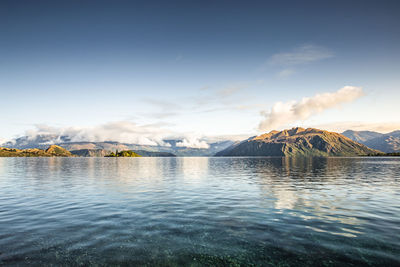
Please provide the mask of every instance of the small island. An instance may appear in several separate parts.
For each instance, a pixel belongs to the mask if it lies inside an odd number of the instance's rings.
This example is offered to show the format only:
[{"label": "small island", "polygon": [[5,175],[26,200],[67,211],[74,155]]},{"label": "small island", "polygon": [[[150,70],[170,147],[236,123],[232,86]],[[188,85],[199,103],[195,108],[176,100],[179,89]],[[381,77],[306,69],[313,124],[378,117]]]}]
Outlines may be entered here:
[{"label": "small island", "polygon": [[126,150],[124,151],[118,152],[118,149],[115,153],[113,152],[112,152],[104,157],[141,157],[141,155],[140,155],[135,152],[130,150]]}]

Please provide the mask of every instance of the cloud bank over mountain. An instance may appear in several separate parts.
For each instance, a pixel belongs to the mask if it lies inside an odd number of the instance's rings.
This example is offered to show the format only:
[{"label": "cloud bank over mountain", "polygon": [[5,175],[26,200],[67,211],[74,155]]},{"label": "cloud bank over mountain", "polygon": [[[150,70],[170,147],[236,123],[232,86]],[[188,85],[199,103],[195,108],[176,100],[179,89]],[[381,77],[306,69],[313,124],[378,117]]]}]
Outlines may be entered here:
[{"label": "cloud bank over mountain", "polygon": [[[70,142],[95,142],[116,141],[116,142],[142,145],[170,147],[172,145],[164,140],[177,140],[176,147],[182,147],[204,149],[209,149],[209,142],[218,141],[216,138],[210,138],[191,133],[176,133],[164,128],[162,124],[156,124],[140,125],[130,121],[117,121],[89,127],[53,127],[46,125],[36,125],[34,129],[26,131],[24,135],[29,140],[33,141],[42,140],[39,145],[49,145]],[[12,140],[5,140],[1,140],[0,144],[8,142],[15,143],[16,139]]]},{"label": "cloud bank over mountain", "polygon": [[45,135],[54,136],[54,139],[49,142],[57,143],[61,141],[60,137],[67,137],[71,142],[90,141],[94,142],[111,141],[134,143],[145,145],[166,145],[162,140],[172,134],[167,130],[157,125],[141,125],[128,121],[118,121],[116,122],[111,122],[95,126],[79,127],[52,127],[45,125],[36,125],[36,128],[31,130],[26,131],[25,135],[32,139],[39,135]]},{"label": "cloud bank over mountain", "polygon": [[259,123],[259,131],[268,131],[281,128],[280,127],[286,126],[299,121],[303,121],[317,114],[324,112],[325,110],[337,107],[342,104],[352,102],[364,95],[364,93],[361,87],[346,86],[335,92],[332,92],[317,94],[311,97],[304,97],[299,101],[277,102],[273,105],[270,111],[262,111],[261,113],[265,118]]},{"label": "cloud bank over mountain", "polygon": [[[20,136],[8,141],[4,140],[0,145],[1,147],[21,149],[38,148],[42,149],[56,144],[70,151],[83,149],[111,151],[122,150],[139,150],[158,152],[166,152],[178,156],[212,156],[217,152],[233,144],[234,140],[240,140],[244,138],[239,136],[206,136],[193,133],[187,133],[180,134],[164,128],[164,125],[139,125],[129,121],[118,121],[90,127],[52,127],[45,125],[38,125],[33,129]],[[94,154],[103,156],[106,154]]]},{"label": "cloud bank over mountain", "polygon": [[192,137],[185,138],[180,142],[179,142],[175,145],[178,147],[189,147],[194,148],[205,149],[209,148],[209,144],[205,141],[200,139],[200,138],[194,136],[190,136]]}]

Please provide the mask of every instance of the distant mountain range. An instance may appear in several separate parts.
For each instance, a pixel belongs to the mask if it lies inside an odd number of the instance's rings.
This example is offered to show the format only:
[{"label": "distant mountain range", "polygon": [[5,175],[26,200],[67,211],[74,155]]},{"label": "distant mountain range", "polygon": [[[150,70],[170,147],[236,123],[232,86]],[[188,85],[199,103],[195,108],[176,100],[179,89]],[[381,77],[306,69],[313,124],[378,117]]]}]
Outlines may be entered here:
[{"label": "distant mountain range", "polygon": [[258,136],[250,138],[241,142],[238,142],[217,153],[216,156],[359,156],[380,153],[377,150],[371,149],[364,145],[356,142],[338,133],[330,132],[322,130],[311,128],[306,129],[298,127],[288,130],[278,131],[274,131]]},{"label": "distant mountain range", "polygon": [[[147,157],[155,156],[160,157],[181,156],[246,155],[272,155],[276,156],[300,154],[309,155],[361,155],[375,153],[371,151],[379,150],[386,153],[395,152],[400,152],[400,131],[395,131],[386,134],[370,131],[359,131],[347,130],[341,134],[329,132],[311,128],[307,129],[299,128],[293,128],[293,129],[281,131],[273,131],[267,134],[252,137],[241,142],[236,142],[229,140],[208,143],[209,148],[201,148],[183,147],[178,144],[183,140],[164,140],[165,146],[156,146],[122,143],[110,141],[102,142],[71,142],[70,138],[66,136],[46,135],[38,135],[34,137],[30,137],[26,136],[15,139],[0,146],[7,148],[24,149],[32,149],[36,148],[44,150],[50,145],[55,144],[69,151],[74,155],[88,157],[103,157],[111,152],[128,150],[132,150],[141,155]],[[358,143],[365,145],[360,147]]]},{"label": "distant mountain range", "polygon": [[358,131],[348,130],[342,133],[342,134],[347,137],[353,140],[363,144],[371,148],[379,150],[386,153],[395,152],[400,152],[400,130],[395,131],[385,134],[380,133],[371,131]]},{"label": "distant mountain range", "polygon": [[74,155],[75,155],[79,157],[104,157],[112,152],[107,150],[101,149],[81,149],[79,150],[75,150],[69,151]]},{"label": "distant mountain range", "polygon": [[[102,157],[112,151],[114,152],[117,150],[121,151],[126,150],[132,150],[144,156],[211,156],[233,144],[235,142],[228,140],[208,143],[209,147],[207,148],[197,148],[177,146],[177,144],[183,140],[163,140],[168,145],[164,146],[156,146],[122,143],[110,141],[104,142],[71,142],[69,137],[49,135],[38,135],[34,137],[25,136],[16,139],[11,142],[8,142],[0,145],[4,147],[21,149],[34,148],[46,149],[51,144],[56,144],[66,149],[79,156],[98,156]],[[160,154],[155,154],[155,152],[164,152]],[[136,151],[142,152],[142,154]]]}]

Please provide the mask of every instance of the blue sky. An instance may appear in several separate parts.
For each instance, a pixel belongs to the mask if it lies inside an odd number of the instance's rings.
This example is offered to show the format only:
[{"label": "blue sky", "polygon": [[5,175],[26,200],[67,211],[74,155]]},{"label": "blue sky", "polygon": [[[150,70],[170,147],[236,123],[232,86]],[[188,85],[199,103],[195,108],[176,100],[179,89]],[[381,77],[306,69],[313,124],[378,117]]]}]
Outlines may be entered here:
[{"label": "blue sky", "polygon": [[[305,96],[311,98],[318,94],[334,93],[346,86],[362,87],[362,94],[345,102],[339,98],[338,102],[318,109],[311,109],[307,116],[294,117],[285,124],[275,126],[280,129],[297,125],[319,127],[339,131],[348,128],[388,131],[400,128],[398,102],[400,98],[400,3],[396,1],[292,1],[175,1],[0,1],[0,63],[1,121],[0,138],[5,139],[37,131],[79,132],[82,138],[93,137],[88,132],[99,131],[109,125],[122,125],[123,134],[114,138],[140,142],[142,136],[158,135],[160,139],[170,136],[202,136],[254,135],[270,129],[260,127],[260,123],[267,119],[277,102],[289,103],[288,108],[298,105]],[[100,135],[94,139],[111,139],[116,133]]]}]

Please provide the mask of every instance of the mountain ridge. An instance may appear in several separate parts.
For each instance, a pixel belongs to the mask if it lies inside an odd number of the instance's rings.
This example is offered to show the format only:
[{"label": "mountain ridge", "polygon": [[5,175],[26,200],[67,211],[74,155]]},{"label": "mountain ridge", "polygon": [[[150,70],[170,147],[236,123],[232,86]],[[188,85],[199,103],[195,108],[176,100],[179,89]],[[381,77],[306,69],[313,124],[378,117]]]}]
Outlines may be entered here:
[{"label": "mountain ridge", "polygon": [[250,138],[235,144],[228,148],[217,153],[216,156],[304,156],[360,156],[380,153],[380,151],[371,149],[364,145],[356,142],[338,133],[312,128],[305,129],[300,127],[278,131],[274,131]]},{"label": "mountain ridge", "polygon": [[361,143],[371,148],[379,150],[386,153],[400,152],[400,130],[396,130],[385,134],[371,131],[358,131],[348,130],[342,133],[342,134],[349,138],[353,140]]}]

